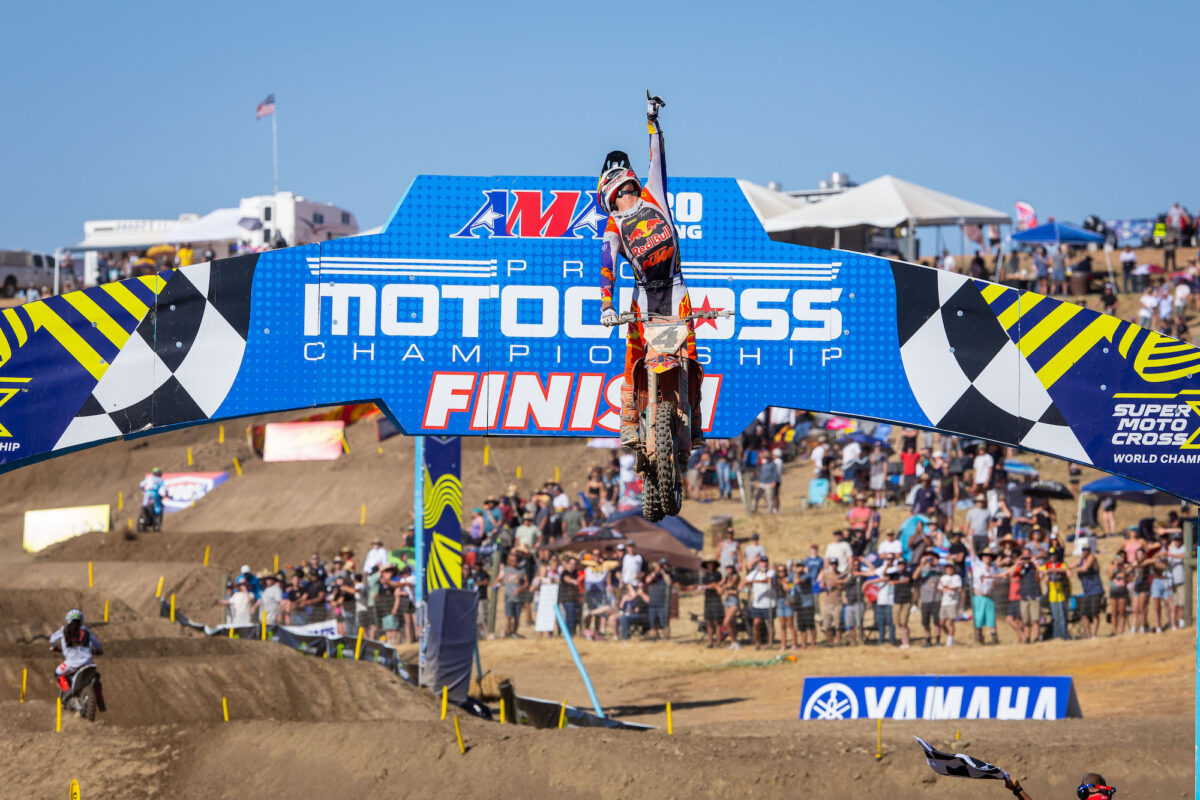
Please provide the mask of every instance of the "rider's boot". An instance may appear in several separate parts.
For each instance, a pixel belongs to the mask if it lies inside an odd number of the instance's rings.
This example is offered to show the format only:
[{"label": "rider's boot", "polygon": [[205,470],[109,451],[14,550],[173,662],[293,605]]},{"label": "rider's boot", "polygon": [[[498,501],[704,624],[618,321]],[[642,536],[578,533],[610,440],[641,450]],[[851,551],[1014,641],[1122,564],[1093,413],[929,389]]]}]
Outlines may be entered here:
[{"label": "rider's boot", "polygon": [[638,415],[634,399],[633,387],[623,386],[621,390],[622,406],[620,440],[622,446],[630,448],[636,447],[640,443],[638,431]]},{"label": "rider's boot", "polygon": [[106,706],[101,683],[98,678],[93,684],[97,705],[97,709],[102,712],[106,712]]},{"label": "rider's boot", "polygon": [[693,407],[691,426],[691,441],[693,449],[703,446],[705,441],[701,416],[701,412],[698,406]]}]

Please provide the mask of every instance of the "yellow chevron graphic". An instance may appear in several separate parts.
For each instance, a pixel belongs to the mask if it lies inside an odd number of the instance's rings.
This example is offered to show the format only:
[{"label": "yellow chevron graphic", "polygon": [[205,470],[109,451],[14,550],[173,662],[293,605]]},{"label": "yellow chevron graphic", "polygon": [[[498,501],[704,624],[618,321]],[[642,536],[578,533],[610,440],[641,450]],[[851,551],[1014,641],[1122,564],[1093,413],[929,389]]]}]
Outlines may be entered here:
[{"label": "yellow chevron graphic", "polygon": [[450,508],[461,525],[462,519],[462,489],[461,480],[454,475],[448,474],[441,476],[434,485],[431,481],[429,473],[425,468],[424,473],[424,509],[423,522],[426,527],[431,528],[440,520],[446,508]]},{"label": "yellow chevron graphic", "polygon": [[462,563],[461,544],[441,534],[434,533],[426,574],[427,587],[429,591],[446,588],[462,588]]},{"label": "yellow chevron graphic", "polygon": [[[0,386],[0,408],[4,405],[14,396],[22,390],[20,386],[12,387],[4,386]],[[0,377],[0,381],[7,383],[28,383],[32,380],[31,378],[11,377]],[[12,435],[4,425],[0,423],[0,437],[11,439]]]},{"label": "yellow chevron graphic", "polygon": [[1117,318],[1107,315],[1100,315],[1055,353],[1051,358],[1036,374],[1041,384],[1048,389],[1064,375],[1084,354],[1101,341],[1111,342],[1122,321]]},{"label": "yellow chevron graphic", "polygon": [[1150,330],[1134,359],[1134,370],[1147,382],[1165,382],[1185,377],[1200,372],[1200,349]]}]

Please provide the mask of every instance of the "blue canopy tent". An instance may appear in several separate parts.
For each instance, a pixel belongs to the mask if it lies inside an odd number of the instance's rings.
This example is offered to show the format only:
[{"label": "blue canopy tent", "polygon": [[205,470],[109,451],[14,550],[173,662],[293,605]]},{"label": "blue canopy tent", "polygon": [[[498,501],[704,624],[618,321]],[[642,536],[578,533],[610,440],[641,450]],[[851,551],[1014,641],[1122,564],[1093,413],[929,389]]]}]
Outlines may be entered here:
[{"label": "blue canopy tent", "polygon": [[1179,499],[1173,495],[1138,482],[1119,476],[1111,475],[1082,486],[1081,493],[1087,493],[1112,496],[1125,501],[1150,506],[1179,504]]},{"label": "blue canopy tent", "polygon": [[1013,234],[1011,239],[1015,242],[1027,244],[1076,244],[1103,243],[1104,238],[1100,235],[1069,223],[1051,222],[1033,228]]}]

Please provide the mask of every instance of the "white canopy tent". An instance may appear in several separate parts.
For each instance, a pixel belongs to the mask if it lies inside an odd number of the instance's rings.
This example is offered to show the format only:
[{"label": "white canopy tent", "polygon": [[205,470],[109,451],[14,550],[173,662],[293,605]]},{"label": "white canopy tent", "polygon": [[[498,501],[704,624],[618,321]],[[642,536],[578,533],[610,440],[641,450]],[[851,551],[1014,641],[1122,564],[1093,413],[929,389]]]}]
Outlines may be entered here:
[{"label": "white canopy tent", "polygon": [[762,186],[740,178],[737,182],[758,218],[763,222],[770,219],[811,205],[803,199],[795,198],[771,188]]},{"label": "white canopy tent", "polygon": [[835,230],[835,248],[837,230],[861,226],[892,228],[905,223],[909,231],[909,258],[913,257],[914,232],[917,226],[1011,224],[1011,219],[1008,215],[982,205],[948,195],[889,175],[885,175],[820,202],[767,218],[760,216],[768,233],[781,233],[814,228]]}]

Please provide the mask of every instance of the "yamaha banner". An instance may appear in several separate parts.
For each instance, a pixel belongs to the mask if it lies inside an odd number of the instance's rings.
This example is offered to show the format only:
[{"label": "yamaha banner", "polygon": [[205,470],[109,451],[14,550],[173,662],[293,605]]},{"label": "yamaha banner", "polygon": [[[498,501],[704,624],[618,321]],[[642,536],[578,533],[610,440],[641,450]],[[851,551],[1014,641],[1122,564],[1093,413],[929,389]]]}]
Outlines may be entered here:
[{"label": "yamaha banner", "polygon": [[461,471],[461,439],[457,436],[430,436],[425,438],[424,493],[424,509],[423,524],[427,559],[425,567],[426,583],[425,593],[427,598],[437,589],[462,589],[462,494]]},{"label": "yamaha banner", "polygon": [[845,677],[805,677],[799,716],[800,720],[869,719],[1036,719],[1050,720],[1082,716],[1071,677],[917,675],[913,676]]},{"label": "yamaha banner", "polygon": [[[597,207],[594,177],[419,176],[381,232],[183,267],[4,309],[0,317],[0,469],[109,440],[212,420],[322,405],[376,402],[404,434],[418,435],[614,436],[618,430],[626,330],[601,326],[600,245],[607,216]],[[712,439],[735,436],[768,405],[886,420],[1009,444],[1128,476],[1195,501],[1200,494],[1200,349],[1089,307],[958,274],[846,251],[826,251],[770,239],[737,180],[673,177],[667,193],[693,309],[733,311],[733,316],[696,321],[697,352],[704,369],[701,408],[704,428]],[[614,302],[625,311],[634,289],[630,266],[617,266]]]}]

